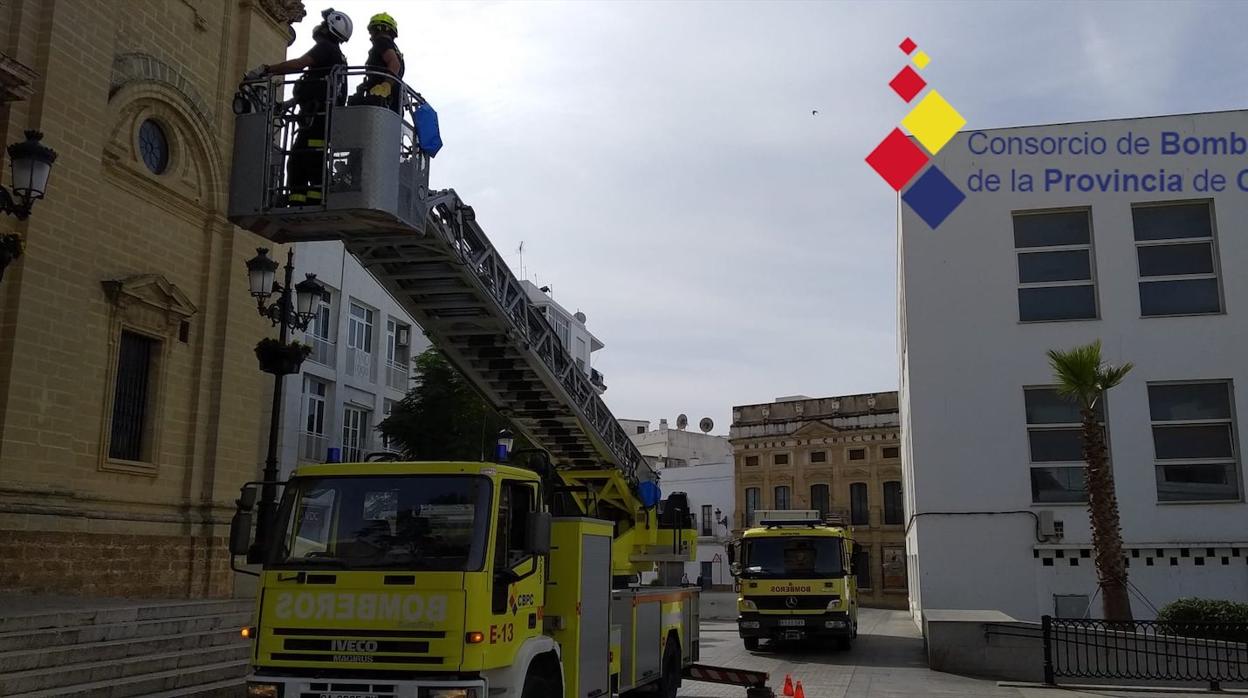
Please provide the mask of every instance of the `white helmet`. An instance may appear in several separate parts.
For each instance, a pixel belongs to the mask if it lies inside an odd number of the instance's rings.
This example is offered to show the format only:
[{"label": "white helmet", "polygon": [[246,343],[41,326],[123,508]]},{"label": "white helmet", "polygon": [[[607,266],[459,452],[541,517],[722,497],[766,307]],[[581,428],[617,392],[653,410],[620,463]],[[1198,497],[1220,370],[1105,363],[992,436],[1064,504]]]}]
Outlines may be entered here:
[{"label": "white helmet", "polygon": [[322,11],[323,22],[323,26],[328,34],[339,42],[342,43],[349,40],[353,31],[353,24],[349,16],[342,12],[330,8]]}]

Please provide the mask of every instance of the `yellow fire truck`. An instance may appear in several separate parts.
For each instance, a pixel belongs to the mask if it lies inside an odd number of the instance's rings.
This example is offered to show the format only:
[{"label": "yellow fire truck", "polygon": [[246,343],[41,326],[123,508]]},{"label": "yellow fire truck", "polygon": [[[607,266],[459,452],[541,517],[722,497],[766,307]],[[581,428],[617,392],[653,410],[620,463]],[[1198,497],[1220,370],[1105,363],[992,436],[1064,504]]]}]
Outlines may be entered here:
[{"label": "yellow fire truck", "polygon": [[[287,482],[252,482],[243,486],[231,532],[231,553],[247,556],[260,580],[255,619],[243,634],[253,639],[248,696],[261,698],[596,698],[641,690],[671,698],[685,677],[746,686],[750,698],[771,696],[765,673],[699,666],[698,589],[680,584],[683,563],[694,558],[696,533],[684,494],[661,495],[657,478],[546,319],[479,227],[475,213],[453,191],[428,188],[431,133],[418,114],[426,105],[419,95],[402,85],[400,107],[349,103],[339,93],[368,69],[336,69],[316,115],[280,99],[292,86],[277,79],[249,81],[237,93],[230,220],[277,243],[337,239],[391,293],[470,383],[539,449],[511,454],[509,438],[501,438],[494,462],[402,462],[385,453],[362,462],[301,465]],[[287,165],[313,157],[321,165],[313,191],[294,197]],[[279,507],[269,515],[263,495],[258,514],[264,538],[250,540],[257,494],[283,490]],[[640,572],[657,571],[662,586],[639,586]],[[298,130],[319,123],[314,139]]]},{"label": "yellow fire truck", "polygon": [[739,586],[738,627],[746,650],[758,650],[761,639],[780,640],[832,639],[840,649],[848,649],[857,634],[858,602],[854,564],[859,558],[859,550],[847,529],[826,524],[817,511],[755,511],[756,525],[744,531],[729,549],[731,568]]}]

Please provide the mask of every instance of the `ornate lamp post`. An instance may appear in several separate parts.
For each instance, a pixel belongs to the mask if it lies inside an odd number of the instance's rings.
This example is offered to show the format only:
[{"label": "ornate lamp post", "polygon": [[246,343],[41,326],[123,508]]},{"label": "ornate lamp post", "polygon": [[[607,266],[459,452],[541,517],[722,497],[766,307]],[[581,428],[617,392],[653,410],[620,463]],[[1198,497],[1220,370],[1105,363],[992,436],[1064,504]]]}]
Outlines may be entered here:
[{"label": "ornate lamp post", "polygon": [[[33,130],[24,131],[27,141],[13,144],[8,147],[12,177],[12,191],[0,186],[0,211],[22,220],[28,219],[33,206],[33,202],[44,197],[52,165],[57,157],[56,152],[40,143],[43,133]],[[0,235],[0,279],[8,265],[22,255],[23,241],[19,234]]]},{"label": "ornate lamp post", "polygon": [[[314,316],[313,306],[324,290],[313,274],[307,274],[303,281],[292,285],[294,270],[292,249],[288,251],[283,283],[276,282],[278,262],[270,257],[268,248],[258,248],[256,256],[246,262],[251,296],[256,297],[258,313],[280,328],[279,339],[265,338],[255,347],[261,370],[275,375],[267,455],[262,477],[263,481],[258,511],[256,543],[249,554],[249,562],[260,562],[258,558],[269,538],[276,508],[276,483],[278,479],[277,437],[280,429],[280,411],[285,375],[297,373],[310,348],[304,345],[287,341],[290,328],[306,330]],[[276,300],[269,302],[275,294]]]}]

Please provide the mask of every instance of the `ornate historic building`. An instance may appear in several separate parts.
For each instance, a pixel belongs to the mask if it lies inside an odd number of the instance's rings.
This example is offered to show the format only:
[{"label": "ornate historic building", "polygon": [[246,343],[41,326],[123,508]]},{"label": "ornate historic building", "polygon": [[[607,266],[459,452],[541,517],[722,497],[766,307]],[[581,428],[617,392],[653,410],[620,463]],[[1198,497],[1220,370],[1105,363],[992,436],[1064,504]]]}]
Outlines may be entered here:
[{"label": "ornate historic building", "polygon": [[225,546],[233,500],[241,483],[257,477],[262,459],[270,381],[258,369],[252,347],[270,329],[256,314],[243,265],[261,240],[232,226],[225,215],[232,143],[231,96],[247,68],[283,59],[293,22],[305,14],[298,0],[13,0],[0,3],[0,131],[6,144],[21,140],[24,129],[37,129],[57,152],[46,199],[36,202],[28,221],[0,216],[0,234],[19,234],[26,249],[0,278],[0,590],[106,595],[195,597],[227,595],[232,586]]},{"label": "ornate historic building", "polygon": [[752,524],[753,511],[773,509],[807,509],[820,511],[826,520],[848,526],[869,555],[869,567],[857,571],[863,605],[900,608],[907,608],[906,560],[904,547],[905,517],[902,502],[899,413],[896,392],[814,399],[803,396],[780,398],[774,403],[734,406],[730,439],[733,446],[736,490],[737,531]]}]

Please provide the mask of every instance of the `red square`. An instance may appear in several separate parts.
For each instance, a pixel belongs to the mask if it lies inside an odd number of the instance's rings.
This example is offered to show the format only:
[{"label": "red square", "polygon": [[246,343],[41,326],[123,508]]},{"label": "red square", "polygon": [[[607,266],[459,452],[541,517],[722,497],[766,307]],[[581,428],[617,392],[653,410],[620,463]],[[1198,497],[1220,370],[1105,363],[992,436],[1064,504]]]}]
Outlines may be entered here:
[{"label": "red square", "polygon": [[908,37],[898,46],[904,53],[908,55],[913,52],[917,45]]},{"label": "red square", "polygon": [[908,64],[889,82],[889,86],[900,96],[908,103],[927,86],[925,82]]},{"label": "red square", "polygon": [[900,129],[895,128],[885,138],[866,158],[866,162],[898,192],[928,162],[928,156],[906,137]]}]

